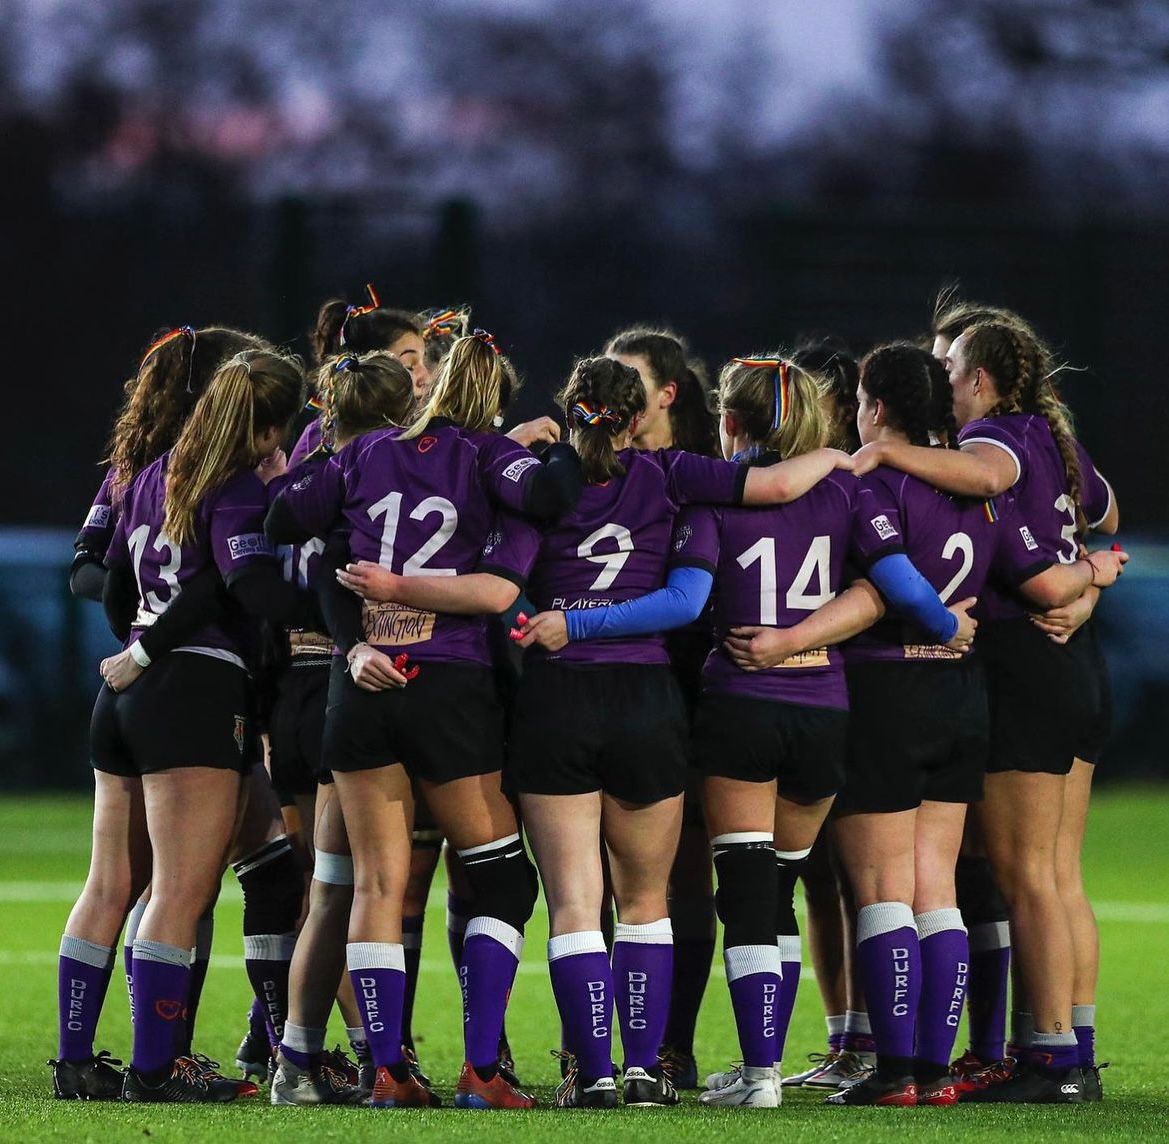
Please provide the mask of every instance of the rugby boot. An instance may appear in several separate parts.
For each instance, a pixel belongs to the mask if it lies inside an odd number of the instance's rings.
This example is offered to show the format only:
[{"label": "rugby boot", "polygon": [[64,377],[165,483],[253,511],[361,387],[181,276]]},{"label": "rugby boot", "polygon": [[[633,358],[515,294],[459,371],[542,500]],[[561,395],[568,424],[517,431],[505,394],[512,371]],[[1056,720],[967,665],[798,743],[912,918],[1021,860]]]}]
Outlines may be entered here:
[{"label": "rugby boot", "polygon": [[82,1061],[50,1060],[45,1062],[53,1068],[53,1092],[56,1099],[100,1100],[118,1100],[122,1092],[123,1076],[120,1068],[122,1061],[112,1057],[108,1051],[102,1050],[92,1057]]},{"label": "rugby boot", "polygon": [[831,1105],[858,1106],[881,1106],[912,1107],[918,1105],[918,1092],[916,1082],[912,1076],[881,1080],[875,1074],[864,1079],[841,1086],[836,1092],[825,1098],[825,1103]]},{"label": "rugby boot", "polygon": [[623,1079],[623,1103],[628,1107],[656,1107],[677,1105],[680,1100],[679,1094],[661,1067],[649,1070],[636,1066],[625,1069]]},{"label": "rugby boot", "polygon": [[369,1108],[439,1107],[441,1102],[438,1096],[425,1086],[408,1070],[405,1079],[400,1081],[395,1078],[388,1067],[382,1066],[377,1068],[375,1080],[368,1104]]},{"label": "rugby boot", "polygon": [[763,1108],[774,1108],[780,1105],[782,1098],[781,1090],[773,1067],[752,1067],[743,1065],[738,1078],[723,1087],[702,1092],[699,1096],[699,1102],[704,1105],[732,1107]]},{"label": "rugby boot", "polygon": [[454,1102],[456,1107],[471,1109],[530,1109],[536,1106],[535,1098],[523,1092],[506,1080],[500,1070],[488,1081],[483,1081],[469,1062],[465,1062],[456,1088]]},{"label": "rugby boot", "polygon": [[190,1057],[179,1057],[173,1063],[170,1074],[155,1083],[150,1083],[131,1066],[125,1072],[121,1099],[130,1102],[209,1103],[225,1103],[236,1099],[239,1094],[238,1083],[210,1073],[197,1061]]},{"label": "rugby boot", "polygon": [[615,1081],[611,1076],[600,1077],[587,1083],[574,1064],[569,1070],[567,1075],[555,1091],[554,1103],[557,1108],[611,1109],[617,1106],[618,1099]]}]

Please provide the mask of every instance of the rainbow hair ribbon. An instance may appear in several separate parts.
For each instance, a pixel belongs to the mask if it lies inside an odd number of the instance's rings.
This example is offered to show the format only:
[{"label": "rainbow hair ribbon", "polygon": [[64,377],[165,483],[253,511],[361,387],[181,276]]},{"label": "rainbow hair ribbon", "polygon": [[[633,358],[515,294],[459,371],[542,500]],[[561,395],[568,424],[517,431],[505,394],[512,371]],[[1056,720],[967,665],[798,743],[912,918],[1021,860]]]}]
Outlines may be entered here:
[{"label": "rainbow hair ribbon", "polygon": [[502,351],[496,342],[494,335],[481,328],[477,328],[472,331],[471,336],[480,341],[491,348],[497,356],[502,356]]},{"label": "rainbow hair ribbon", "polygon": [[456,334],[462,325],[464,320],[463,314],[459,311],[452,309],[446,309],[435,314],[427,320],[423,332],[423,340],[430,340],[436,337],[446,337]]},{"label": "rainbow hair ribbon", "polygon": [[774,387],[774,414],[771,428],[775,430],[787,422],[791,409],[790,382],[790,363],[783,359],[765,359],[733,358],[734,363],[750,368],[766,368],[775,370]]},{"label": "rainbow hair ribbon", "polygon": [[366,283],[366,290],[370,300],[369,304],[356,307],[348,304],[340,329],[338,341],[341,346],[346,344],[345,330],[347,324],[351,318],[361,316],[379,308],[381,304],[376,291],[372,283]]},{"label": "rainbow hair ribbon", "polygon": [[605,422],[616,424],[620,423],[621,419],[620,414],[606,406],[602,405],[596,407],[584,402],[578,402],[573,405],[572,410],[573,417],[579,423],[592,426]]},{"label": "rainbow hair ribbon", "polygon": [[140,363],[139,370],[143,367],[150,358],[154,354],[164,345],[180,337],[188,337],[191,342],[191,353],[188,366],[188,374],[186,388],[188,394],[192,393],[191,384],[193,370],[194,350],[197,339],[196,331],[190,325],[185,325],[173,329],[156,339],[147,349]]}]

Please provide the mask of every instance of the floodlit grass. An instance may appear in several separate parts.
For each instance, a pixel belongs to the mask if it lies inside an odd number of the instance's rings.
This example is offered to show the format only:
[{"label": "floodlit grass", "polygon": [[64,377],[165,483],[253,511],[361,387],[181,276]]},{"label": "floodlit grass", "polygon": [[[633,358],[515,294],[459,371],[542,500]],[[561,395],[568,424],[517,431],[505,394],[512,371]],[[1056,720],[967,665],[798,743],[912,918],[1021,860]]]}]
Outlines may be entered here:
[{"label": "floodlit grass", "polygon": [[[56,1052],[55,955],[61,929],[86,869],[89,839],[89,800],[73,797],[0,798],[0,1065],[0,1140],[228,1142],[257,1140],[259,1131],[350,1142],[383,1140],[397,1133],[427,1132],[431,1138],[484,1142],[567,1141],[585,1132],[593,1139],[700,1141],[779,1140],[785,1143],[834,1141],[1033,1140],[1070,1136],[1109,1140],[1169,1139],[1169,1097],[1159,1052],[1162,1032],[1169,1026],[1169,851],[1163,843],[1169,816],[1169,788],[1105,789],[1095,800],[1086,857],[1089,890],[1100,911],[1103,948],[1098,1041],[1102,1057],[1113,1063],[1104,1075],[1107,1096],[1103,1105],[1061,1108],[964,1106],[948,1109],[849,1109],[825,1107],[816,1094],[788,1091],[779,1111],[704,1110],[689,1093],[680,1109],[582,1112],[480,1113],[458,1110],[272,1109],[261,1098],[226,1106],[128,1106],[54,1101],[45,1060]],[[461,1059],[458,993],[445,946],[443,889],[436,883],[428,913],[415,1026],[423,1065],[448,1105]],[[529,928],[527,949],[509,1009],[509,1030],[522,1080],[547,1104],[559,1073],[548,1051],[558,1044],[559,1030],[543,957],[547,918],[540,909]],[[242,965],[239,893],[229,877],[216,916],[215,954],[199,1017],[197,1046],[228,1064],[243,1032],[250,999]],[[697,1049],[701,1069],[721,1068],[737,1055],[725,982],[716,968],[699,1027]],[[800,995],[788,1047],[787,1067],[797,1070],[806,1052],[823,1049],[823,1025],[818,996],[809,974]],[[131,1041],[124,993],[114,980],[97,1045],[127,1057]],[[334,1017],[335,1040],[344,1038],[340,1021]]]}]

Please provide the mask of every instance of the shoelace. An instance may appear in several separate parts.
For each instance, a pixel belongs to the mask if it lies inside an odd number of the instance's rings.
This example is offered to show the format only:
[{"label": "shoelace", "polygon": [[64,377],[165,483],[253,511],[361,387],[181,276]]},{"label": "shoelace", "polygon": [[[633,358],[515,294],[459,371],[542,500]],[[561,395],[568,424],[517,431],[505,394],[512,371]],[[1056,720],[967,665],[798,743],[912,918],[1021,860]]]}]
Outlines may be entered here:
[{"label": "shoelace", "polygon": [[178,1057],[174,1062],[172,1077],[177,1075],[186,1082],[202,1089],[207,1089],[209,1080],[213,1078],[222,1079],[211,1073],[204,1066],[203,1062],[208,1059],[204,1057],[201,1061],[198,1056]]},{"label": "shoelace", "polygon": [[331,1050],[326,1052],[322,1055],[322,1069],[327,1069],[342,1078],[347,1085],[357,1085],[360,1076],[359,1065],[338,1045]]}]

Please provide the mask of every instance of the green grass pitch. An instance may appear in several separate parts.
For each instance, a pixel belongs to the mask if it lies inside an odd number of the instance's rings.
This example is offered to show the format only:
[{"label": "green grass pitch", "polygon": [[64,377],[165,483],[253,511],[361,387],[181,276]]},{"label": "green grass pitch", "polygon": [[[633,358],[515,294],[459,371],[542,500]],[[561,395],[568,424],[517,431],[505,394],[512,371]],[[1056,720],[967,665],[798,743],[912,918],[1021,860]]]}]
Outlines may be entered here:
[{"label": "green grass pitch", "polygon": [[[86,870],[90,805],[85,797],[11,797],[0,799],[0,1140],[228,1142],[274,1139],[362,1142],[425,1131],[425,1138],[484,1142],[569,1141],[585,1132],[590,1139],[698,1141],[776,1140],[781,1142],[1007,1140],[1074,1138],[1135,1141],[1169,1139],[1169,1087],[1160,1055],[1169,1021],[1169,787],[1104,789],[1094,803],[1086,860],[1088,883],[1102,923],[1103,967],[1099,996],[1099,1047],[1113,1066],[1104,1073],[1106,1100],[1100,1105],[1053,1108],[963,1106],[947,1109],[849,1109],[824,1107],[821,1096],[787,1090],[780,1110],[705,1110],[688,1093],[679,1109],[506,1113],[453,1110],[273,1109],[261,1098],[218,1107],[134,1106],[54,1101],[44,1060],[56,1053],[55,956],[61,929]],[[458,992],[445,948],[443,888],[436,883],[428,913],[416,1021],[422,1062],[448,1105],[461,1060]],[[548,1051],[558,1045],[558,1026],[543,957],[547,917],[541,905],[528,930],[527,948],[507,1018],[521,1078],[547,1106],[558,1071]],[[244,1029],[249,996],[242,965],[239,894],[229,877],[216,917],[215,953],[199,1017],[197,1047],[228,1063]],[[716,966],[700,1022],[696,1047],[701,1070],[721,1068],[737,1055],[723,974]],[[787,1067],[795,1072],[807,1052],[822,1049],[823,1024],[816,987],[807,970],[788,1044]],[[124,992],[114,979],[97,1043],[126,1058],[131,1042]],[[334,1017],[336,1040],[344,1032]]]}]

